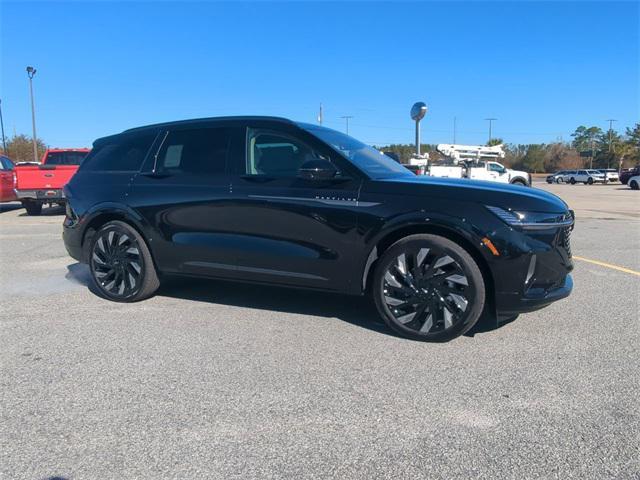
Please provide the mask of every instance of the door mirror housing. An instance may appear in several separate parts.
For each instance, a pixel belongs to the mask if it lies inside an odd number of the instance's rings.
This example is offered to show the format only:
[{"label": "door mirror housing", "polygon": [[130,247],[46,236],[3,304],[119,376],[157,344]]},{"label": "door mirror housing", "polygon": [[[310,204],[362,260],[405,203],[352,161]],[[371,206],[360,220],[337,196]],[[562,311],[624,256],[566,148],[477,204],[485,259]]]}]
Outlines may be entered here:
[{"label": "door mirror housing", "polygon": [[332,163],[326,160],[320,159],[315,159],[304,162],[298,170],[298,178],[310,180],[322,180],[333,179],[337,175],[338,171]]}]

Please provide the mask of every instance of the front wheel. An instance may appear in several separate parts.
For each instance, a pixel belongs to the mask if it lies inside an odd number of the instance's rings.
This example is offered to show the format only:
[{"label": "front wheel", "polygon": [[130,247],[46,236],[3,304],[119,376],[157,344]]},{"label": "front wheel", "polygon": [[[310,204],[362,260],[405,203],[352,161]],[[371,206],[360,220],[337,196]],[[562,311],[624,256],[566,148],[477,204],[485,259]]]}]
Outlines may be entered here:
[{"label": "front wheel", "polygon": [[587,181],[586,183],[585,181],[586,184],[591,185],[595,182],[594,181],[592,177],[589,177]]},{"label": "front wheel", "polygon": [[91,243],[89,264],[93,280],[100,293],[108,299],[120,302],[132,302],[142,300],[151,296],[156,291],[160,284],[150,252],[142,236],[127,223],[120,221],[113,221],[104,225],[91,239]]},{"label": "front wheel", "polygon": [[571,185],[575,185],[576,183],[575,177],[574,179],[573,176],[570,180]]},{"label": "front wheel", "polygon": [[528,185],[526,181],[519,179],[518,179],[511,182],[513,185],[517,185],[526,186]]},{"label": "front wheel", "polygon": [[379,260],[375,272],[372,292],[377,309],[388,326],[394,331],[407,338],[426,341],[447,341],[462,335],[476,324],[483,310],[485,301],[485,286],[479,267],[467,251],[451,240],[436,235],[420,234],[406,237],[389,248]]},{"label": "front wheel", "polygon": [[636,180],[629,182],[629,184],[630,188],[634,190],[638,190],[640,187],[640,186]]}]

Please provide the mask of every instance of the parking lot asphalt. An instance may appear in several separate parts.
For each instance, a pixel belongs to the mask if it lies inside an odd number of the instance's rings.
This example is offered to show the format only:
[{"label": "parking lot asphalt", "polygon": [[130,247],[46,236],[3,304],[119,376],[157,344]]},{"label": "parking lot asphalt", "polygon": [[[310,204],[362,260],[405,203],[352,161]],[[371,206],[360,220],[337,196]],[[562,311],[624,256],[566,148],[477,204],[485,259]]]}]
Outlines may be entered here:
[{"label": "parking lot asphalt", "polygon": [[640,317],[640,241],[640,194],[619,185],[594,186],[535,184],[559,195],[578,213],[572,243],[575,260],[575,291],[569,298],[498,328],[465,336],[445,344],[427,344],[397,338],[380,323],[366,299],[211,281],[173,280],[150,300],[134,304],[116,304],[98,298],[88,288],[88,270],[67,256],[61,240],[61,210],[48,210],[43,217],[29,217],[9,204],[0,207],[0,358],[1,376],[0,475],[5,479],[226,478],[640,478]]}]

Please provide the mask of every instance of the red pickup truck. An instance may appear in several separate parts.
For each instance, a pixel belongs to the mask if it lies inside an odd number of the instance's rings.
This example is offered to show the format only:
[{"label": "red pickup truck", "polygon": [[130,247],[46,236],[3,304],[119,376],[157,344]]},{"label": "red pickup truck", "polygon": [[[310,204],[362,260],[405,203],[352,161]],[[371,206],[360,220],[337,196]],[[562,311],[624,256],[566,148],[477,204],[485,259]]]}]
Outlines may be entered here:
[{"label": "red pickup truck", "polygon": [[28,215],[39,215],[44,204],[64,204],[63,188],[75,173],[90,150],[86,148],[69,148],[65,149],[49,149],[44,153],[41,163],[20,163],[15,166],[15,194],[25,208]]}]

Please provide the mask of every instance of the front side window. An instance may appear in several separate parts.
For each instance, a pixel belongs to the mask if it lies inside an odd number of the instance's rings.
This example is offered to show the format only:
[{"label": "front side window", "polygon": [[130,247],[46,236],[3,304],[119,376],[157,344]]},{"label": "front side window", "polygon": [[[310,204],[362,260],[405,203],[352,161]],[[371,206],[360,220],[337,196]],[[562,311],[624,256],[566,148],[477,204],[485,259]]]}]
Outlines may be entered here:
[{"label": "front side window", "polygon": [[322,158],[318,153],[299,140],[287,135],[267,130],[258,130],[250,129],[248,135],[247,150],[247,174],[260,175],[275,177],[295,177],[302,164],[310,160]]},{"label": "front side window", "polygon": [[504,168],[502,165],[495,163],[489,163],[489,170],[492,171],[500,173],[503,173],[505,169]]},{"label": "front side window", "polygon": [[156,136],[156,133],[145,133],[147,134],[132,136],[117,136],[96,145],[84,162],[81,167],[82,171],[139,171],[142,164]]},{"label": "front side window", "polygon": [[577,172],[579,173],[577,174],[581,175],[585,175],[588,173],[584,170],[581,170]]},{"label": "front side window", "polygon": [[170,131],[163,143],[157,159],[156,168],[158,172],[173,174],[211,175],[222,174],[226,172],[230,154],[231,136],[228,128],[202,128],[198,129]]}]

